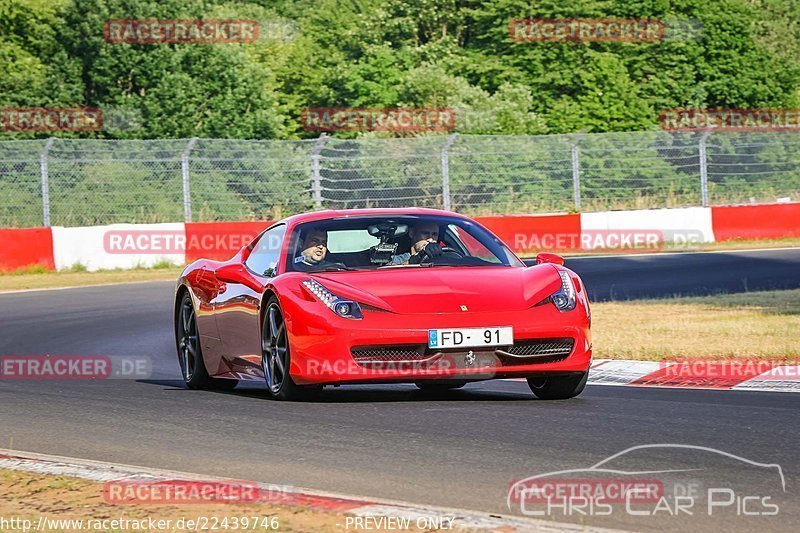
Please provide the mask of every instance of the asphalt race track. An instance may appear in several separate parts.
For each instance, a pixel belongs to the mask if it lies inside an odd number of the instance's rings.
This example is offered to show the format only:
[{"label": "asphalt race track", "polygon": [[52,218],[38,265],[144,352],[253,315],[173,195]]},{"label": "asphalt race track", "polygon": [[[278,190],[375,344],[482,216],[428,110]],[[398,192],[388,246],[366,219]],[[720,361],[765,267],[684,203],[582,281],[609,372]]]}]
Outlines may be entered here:
[{"label": "asphalt race track", "polygon": [[591,300],[619,300],[666,297],[674,295],[703,295],[719,293],[800,288],[800,248],[761,250],[748,251],[680,253],[568,258],[564,264],[579,273],[589,289]]},{"label": "asphalt race track", "polygon": [[[584,468],[637,444],[672,443],[710,447],[761,463],[779,464],[786,477],[786,491],[779,494],[780,513],[771,517],[743,517],[730,512],[714,514],[714,529],[790,531],[800,522],[800,443],[800,395],[792,394],[591,386],[577,399],[559,402],[536,401],[523,382],[503,381],[474,384],[444,395],[424,394],[411,385],[357,386],[327,389],[318,402],[276,403],[254,384],[230,393],[188,391],[182,387],[171,331],[172,282],[152,282],[139,284],[0,294],[0,355],[68,355],[149,356],[153,362],[153,376],[146,380],[50,381],[0,381],[0,447],[314,488],[352,494],[507,514],[506,495],[512,481],[549,471]],[[568,260],[599,298],[617,298],[800,286],[800,250],[579,259]],[[679,454],[631,455],[627,467],[640,472],[667,458],[670,468],[691,469],[690,478],[706,488],[719,480],[745,487],[752,495],[775,494],[776,479],[718,455]],[[642,517],[618,514],[606,518],[554,515],[551,519],[627,529],[707,529],[713,526],[706,515]]]}]

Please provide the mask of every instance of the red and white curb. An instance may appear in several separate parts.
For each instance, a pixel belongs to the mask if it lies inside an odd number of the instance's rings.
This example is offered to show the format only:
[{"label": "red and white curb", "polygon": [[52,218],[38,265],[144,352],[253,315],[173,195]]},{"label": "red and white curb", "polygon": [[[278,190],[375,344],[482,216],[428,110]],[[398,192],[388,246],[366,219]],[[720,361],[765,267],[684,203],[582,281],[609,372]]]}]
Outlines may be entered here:
[{"label": "red and white curb", "polygon": [[595,385],[614,385],[703,389],[784,392],[800,392],[800,365],[771,365],[754,358],[748,361],[726,360],[711,361],[704,359],[669,362],[662,362],[627,360],[594,360],[591,366],[588,383]]},{"label": "red and white curb", "polygon": [[[275,497],[275,485],[258,482],[257,486],[269,495],[265,502],[277,505],[297,507],[358,517],[370,517],[373,524],[381,524],[380,518],[390,518],[394,521],[401,520],[411,524],[413,531],[418,519],[444,519],[448,529],[467,531],[496,531],[505,533],[520,532],[557,532],[614,533],[620,530],[590,527],[582,525],[499,515],[465,510],[426,506],[404,502],[344,495],[281,485],[279,498]],[[0,448],[0,469],[79,478],[97,482],[166,481],[182,480],[193,481],[242,482],[237,480],[166,470],[10,450]]]}]

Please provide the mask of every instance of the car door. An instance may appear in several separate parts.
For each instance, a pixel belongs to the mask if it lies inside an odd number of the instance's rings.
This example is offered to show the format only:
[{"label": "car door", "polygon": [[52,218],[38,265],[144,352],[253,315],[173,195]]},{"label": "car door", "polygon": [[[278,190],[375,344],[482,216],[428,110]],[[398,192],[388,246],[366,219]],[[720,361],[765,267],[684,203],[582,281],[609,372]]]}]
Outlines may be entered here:
[{"label": "car door", "polygon": [[253,244],[252,250],[245,260],[241,276],[246,283],[226,283],[225,291],[220,294],[214,304],[214,312],[224,349],[224,360],[234,373],[245,373],[239,377],[245,380],[252,372],[254,367],[260,368],[261,358],[259,307],[263,289],[271,277],[275,275],[287,226],[281,224],[268,229]]}]

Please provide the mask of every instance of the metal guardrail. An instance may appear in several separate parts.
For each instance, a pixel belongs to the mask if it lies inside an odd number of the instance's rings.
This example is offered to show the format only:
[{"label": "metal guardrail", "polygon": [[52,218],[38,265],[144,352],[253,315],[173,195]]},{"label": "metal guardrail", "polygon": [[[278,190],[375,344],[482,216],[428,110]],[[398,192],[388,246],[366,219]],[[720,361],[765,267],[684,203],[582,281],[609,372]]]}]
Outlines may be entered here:
[{"label": "metal guardrail", "polygon": [[313,140],[278,141],[205,139],[111,140],[50,139],[0,142],[0,228],[57,225],[74,226],[111,223],[269,219],[311,209],[418,206],[442,208],[472,214],[501,214],[583,210],[629,209],[775,201],[784,197],[800,198],[800,133],[678,132],[658,131],[534,136],[480,136],[468,135],[343,139],[324,136]]}]

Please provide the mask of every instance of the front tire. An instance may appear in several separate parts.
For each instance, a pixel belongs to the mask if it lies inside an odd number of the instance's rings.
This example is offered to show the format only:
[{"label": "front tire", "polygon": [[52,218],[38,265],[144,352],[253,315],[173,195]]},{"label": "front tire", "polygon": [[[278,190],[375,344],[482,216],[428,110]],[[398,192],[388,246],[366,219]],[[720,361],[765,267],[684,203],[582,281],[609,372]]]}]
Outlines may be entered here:
[{"label": "front tire", "polygon": [[189,389],[200,390],[204,389],[231,390],[238,384],[238,380],[232,379],[222,379],[210,377],[206,368],[202,354],[195,312],[191,296],[185,291],[176,314],[176,340],[179,363],[184,381]]},{"label": "front tire", "polygon": [[562,376],[528,377],[527,382],[532,392],[539,398],[545,400],[553,400],[568,399],[577,396],[583,391],[588,380],[588,371],[582,374]]},{"label": "front tire", "polygon": [[284,318],[277,298],[273,296],[268,300],[262,326],[262,366],[268,391],[274,399],[288,401],[296,401],[309,398],[320,387],[306,387],[295,384],[289,373],[291,358],[288,335]]}]

